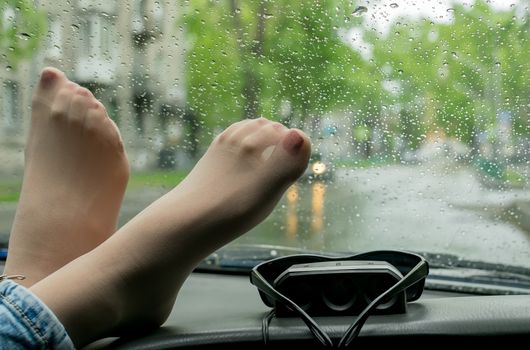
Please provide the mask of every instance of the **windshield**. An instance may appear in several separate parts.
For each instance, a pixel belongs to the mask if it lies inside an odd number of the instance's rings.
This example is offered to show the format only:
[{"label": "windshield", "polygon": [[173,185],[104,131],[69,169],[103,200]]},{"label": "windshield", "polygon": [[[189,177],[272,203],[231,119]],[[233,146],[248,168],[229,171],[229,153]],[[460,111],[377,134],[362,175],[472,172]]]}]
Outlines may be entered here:
[{"label": "windshield", "polygon": [[262,116],[305,131],[312,141],[312,154],[307,171],[286,193],[272,214],[261,224],[230,244],[242,256],[255,253],[250,247],[266,245],[332,253],[388,249],[410,250],[457,261],[483,262],[491,271],[506,265],[530,269],[530,75],[529,4],[527,0],[346,1],[138,0],[127,2],[1,0],[0,7],[0,244],[7,246],[23,174],[24,145],[29,126],[31,94],[40,70],[47,64],[61,69],[74,81],[90,89],[103,104],[123,135],[132,171],[120,217],[121,226],[175,185],[187,175],[215,136],[235,121]]}]

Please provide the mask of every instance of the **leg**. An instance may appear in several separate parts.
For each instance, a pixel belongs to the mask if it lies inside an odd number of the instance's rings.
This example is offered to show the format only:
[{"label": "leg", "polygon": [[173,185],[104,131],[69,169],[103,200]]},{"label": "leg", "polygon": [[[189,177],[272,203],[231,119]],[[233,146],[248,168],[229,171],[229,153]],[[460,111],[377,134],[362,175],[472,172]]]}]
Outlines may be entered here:
[{"label": "leg", "polygon": [[171,309],[180,286],[196,264],[211,252],[232,240],[260,222],[269,214],[286,189],[306,168],[310,152],[310,142],[303,133],[263,119],[235,123],[215,139],[207,152],[181,184],[155,202],[97,248],[72,262],[31,288],[56,314],[65,326],[75,344],[80,346],[101,337],[138,327],[157,326],[164,322]]},{"label": "leg", "polygon": [[21,195],[10,238],[9,253],[5,269],[5,274],[22,274],[28,277],[19,283],[30,286],[79,256],[93,249],[112,234],[116,228],[118,214],[128,178],[129,168],[120,135],[114,123],[108,117],[102,104],[87,90],[68,80],[62,72],[52,68],[43,70],[33,98],[31,124],[26,149],[25,172]]}]

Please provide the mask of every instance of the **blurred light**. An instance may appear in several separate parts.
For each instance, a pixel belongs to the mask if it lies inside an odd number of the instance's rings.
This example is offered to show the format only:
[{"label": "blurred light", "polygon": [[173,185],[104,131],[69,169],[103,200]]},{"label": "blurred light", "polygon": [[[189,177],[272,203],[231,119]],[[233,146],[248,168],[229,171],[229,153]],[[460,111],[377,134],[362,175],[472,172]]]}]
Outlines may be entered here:
[{"label": "blurred light", "polygon": [[298,229],[297,201],[299,197],[297,184],[293,184],[287,191],[287,210],[286,217],[287,235],[291,240],[295,239]]},{"label": "blurred light", "polygon": [[319,161],[315,161],[317,162],[313,163],[312,168],[313,173],[317,175],[322,175],[326,170],[326,166],[323,162]]},{"label": "blurred light", "polygon": [[323,227],[323,217],[324,201],[326,190],[326,188],[324,184],[320,182],[317,182],[312,185],[312,228],[313,232],[321,232]]},{"label": "blurred light", "polygon": [[287,191],[287,200],[289,204],[295,204],[297,201],[299,196],[298,193],[298,188],[297,184],[292,184]]}]

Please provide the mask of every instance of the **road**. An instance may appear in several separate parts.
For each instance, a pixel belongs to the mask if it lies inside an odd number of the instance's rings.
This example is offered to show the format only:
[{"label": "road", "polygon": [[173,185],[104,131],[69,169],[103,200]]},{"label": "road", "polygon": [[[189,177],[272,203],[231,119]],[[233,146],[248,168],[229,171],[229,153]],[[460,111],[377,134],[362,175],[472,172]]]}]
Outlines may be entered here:
[{"label": "road", "polygon": [[[270,217],[257,227],[239,239],[233,244],[272,244],[328,251],[360,251],[376,249],[404,249],[437,253],[449,253],[468,259],[530,267],[530,232],[523,230],[520,224],[530,216],[528,209],[524,218],[517,208],[530,206],[530,190],[504,190],[483,188],[474,173],[465,166],[437,164],[411,166],[392,165],[378,168],[337,170],[334,179],[328,183],[298,184],[290,189]],[[119,224],[125,223],[149,203],[169,189],[148,188],[132,190],[127,193]],[[14,204],[0,204],[0,240],[6,240],[15,208]]]},{"label": "road", "polygon": [[[465,166],[439,164],[416,166],[388,166],[380,168],[339,170],[334,180],[326,185],[313,184],[306,188],[298,187],[296,200],[289,200],[289,193],[282,204],[268,220],[238,241],[244,243],[279,244],[331,251],[361,251],[377,249],[404,249],[436,253],[449,253],[467,259],[530,267],[530,232],[524,230],[519,224],[530,215],[527,210],[525,219],[517,209],[522,204],[530,203],[530,190],[504,190],[483,188],[474,173]],[[319,213],[319,206],[324,209]]]}]

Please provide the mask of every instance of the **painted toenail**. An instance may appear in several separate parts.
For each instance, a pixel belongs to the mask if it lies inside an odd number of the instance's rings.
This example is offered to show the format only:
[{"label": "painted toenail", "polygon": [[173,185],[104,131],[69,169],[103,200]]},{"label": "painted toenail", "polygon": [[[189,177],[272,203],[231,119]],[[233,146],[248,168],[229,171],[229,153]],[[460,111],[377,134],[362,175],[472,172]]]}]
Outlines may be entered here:
[{"label": "painted toenail", "polygon": [[304,142],[303,138],[298,132],[294,130],[290,130],[286,138],[284,139],[283,146],[287,151],[294,155],[296,155],[301,148]]},{"label": "painted toenail", "polygon": [[48,85],[52,83],[57,77],[57,73],[51,70],[43,70],[42,74],[41,75],[41,81],[44,85]]}]

